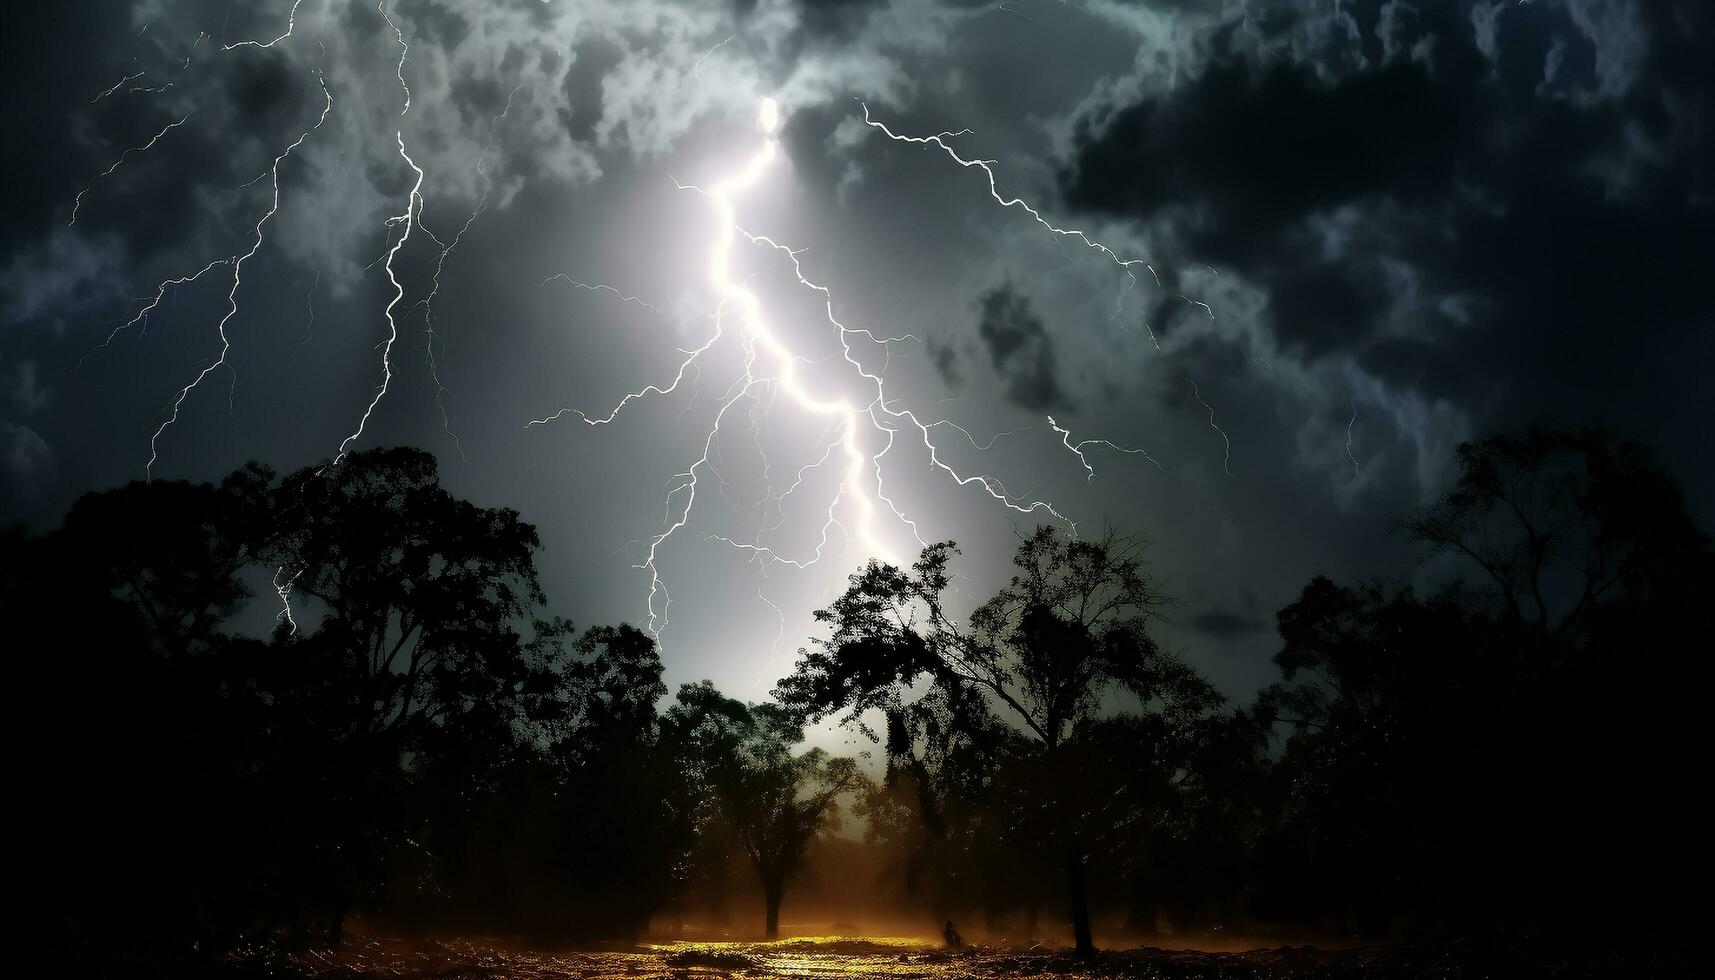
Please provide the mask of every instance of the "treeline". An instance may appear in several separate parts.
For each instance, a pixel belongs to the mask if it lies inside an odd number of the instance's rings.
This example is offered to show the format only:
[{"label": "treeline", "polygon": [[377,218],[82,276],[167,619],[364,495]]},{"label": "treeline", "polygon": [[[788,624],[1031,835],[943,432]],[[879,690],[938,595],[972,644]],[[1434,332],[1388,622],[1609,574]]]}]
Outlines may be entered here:
[{"label": "treeline", "polygon": [[[5,926],[36,941],[214,949],[259,937],[334,943],[354,912],[396,928],[494,931],[550,939],[635,937],[659,923],[721,910],[739,889],[762,898],[768,936],[809,857],[849,806],[877,890],[914,916],[1094,946],[1099,929],[1121,924],[1134,933],[1277,927],[1348,934],[1527,938],[1561,930],[1664,933],[1692,915],[1659,888],[1669,868],[1704,866],[1695,789],[1715,558],[1672,483],[1642,449],[1597,432],[1533,432],[1461,447],[1459,483],[1399,526],[1425,548],[1419,586],[1315,580],[1279,616],[1281,680],[1248,705],[1230,704],[1152,632],[1173,606],[1147,568],[1142,540],[1115,535],[1081,542],[1044,528],[1020,542],[1010,583],[974,610],[948,608],[957,549],[936,544],[909,569],[870,564],[818,618],[828,627],[766,704],[743,704],[702,681],[669,695],[651,638],[628,626],[584,629],[549,615],[534,563],[537,535],[515,512],[462,502],[441,489],[432,456],[382,449],[282,478],[253,465],[212,486],[159,481],[83,497],[54,533],[0,537],[0,611],[11,639],[7,733],[15,853]],[[879,745],[880,773],[801,745],[806,724],[840,718]]]},{"label": "treeline", "polygon": [[729,700],[707,683],[686,686],[665,709],[661,664],[651,638],[628,626],[584,630],[543,614],[535,531],[510,510],[479,508],[441,489],[433,456],[398,448],[368,452],[282,478],[252,465],[211,486],[159,481],[83,497],[56,532],[36,538],[12,531],[0,544],[0,609],[12,635],[6,736],[14,847],[4,924],[34,944],[56,937],[75,943],[214,948],[276,934],[296,943],[337,943],[352,912],[382,913],[391,923],[564,937],[635,935],[712,869],[725,873],[729,853],[744,853],[757,883],[775,897],[834,813],[835,798],[860,782],[854,763],[796,749],[802,728],[777,707]]},{"label": "treeline", "polygon": [[1482,945],[1570,939],[1571,945],[1693,936],[1699,904],[1674,898],[1675,875],[1702,883],[1709,853],[1696,776],[1706,752],[1707,653],[1715,622],[1715,556],[1672,481],[1643,448],[1597,431],[1532,431],[1460,447],[1458,482],[1439,501],[1402,517],[1395,530],[1422,546],[1418,584],[1314,580],[1277,616],[1281,678],[1247,706],[1230,704],[1150,635],[1170,603],[1146,573],[1138,540],[1069,541],[1044,528],[1019,545],[1011,584],[962,620],[946,610],[953,547],[930,547],[910,571],[871,565],[820,618],[831,628],[775,693],[805,717],[881,718],[888,768],[882,788],[866,802],[869,841],[897,856],[909,882],[942,911],[978,911],[991,922],[1031,922],[1045,902],[1081,949],[1090,949],[1092,906],[1137,934],[1218,930],[1399,938],[1461,937]]}]

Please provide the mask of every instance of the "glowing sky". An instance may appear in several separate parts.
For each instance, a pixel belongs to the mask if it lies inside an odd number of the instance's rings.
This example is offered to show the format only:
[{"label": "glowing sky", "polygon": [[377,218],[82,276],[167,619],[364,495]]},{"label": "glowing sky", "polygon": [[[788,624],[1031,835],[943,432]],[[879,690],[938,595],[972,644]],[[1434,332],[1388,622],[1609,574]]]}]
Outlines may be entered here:
[{"label": "glowing sky", "polygon": [[[963,544],[972,594],[993,587],[1017,529],[1057,512],[1087,529],[1112,521],[1153,538],[1155,567],[1182,601],[1169,640],[1234,695],[1269,679],[1273,613],[1313,574],[1410,574],[1390,517],[1443,487],[1458,440],[1529,420],[1602,421],[1658,446],[1707,524],[1715,487],[1710,430],[1711,300],[1701,283],[1715,259],[1711,13],[1691,0],[1100,2],[557,2],[141,0],[128,4],[32,4],[17,11],[4,39],[7,204],[0,227],[0,519],[50,525],[80,492],[142,477],[155,439],[157,477],[211,479],[253,458],[289,470],[353,446],[416,443],[441,455],[445,483],[479,502],[516,507],[542,530],[544,582],[556,609],[585,624],[649,618],[649,547],[674,601],[663,638],[671,682],[704,676],[758,698],[811,632],[809,613],[869,551],[914,549],[913,533]],[[671,539],[688,463],[703,457],[700,497]],[[756,345],[759,375],[797,377],[731,400]],[[961,478],[935,467],[904,410],[929,428],[940,459]],[[679,370],[720,329],[761,344],[719,343]],[[886,378],[882,409],[865,370]]]}]

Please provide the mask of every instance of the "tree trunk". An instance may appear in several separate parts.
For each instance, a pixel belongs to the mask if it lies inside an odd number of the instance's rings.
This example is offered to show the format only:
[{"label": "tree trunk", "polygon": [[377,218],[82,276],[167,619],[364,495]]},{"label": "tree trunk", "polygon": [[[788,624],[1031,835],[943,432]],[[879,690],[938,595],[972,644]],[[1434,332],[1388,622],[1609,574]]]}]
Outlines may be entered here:
[{"label": "tree trunk", "polygon": [[343,930],[348,908],[348,903],[342,895],[336,902],[331,912],[328,931],[328,944],[330,948],[339,946],[343,937]]},{"label": "tree trunk", "polygon": [[1089,915],[1086,868],[1081,856],[1072,853],[1067,859],[1066,869],[1071,915],[1077,955],[1086,957],[1095,955]]},{"label": "tree trunk", "polygon": [[783,895],[784,883],[782,879],[771,878],[765,881],[766,923],[765,938],[771,941],[778,938],[779,910]]}]

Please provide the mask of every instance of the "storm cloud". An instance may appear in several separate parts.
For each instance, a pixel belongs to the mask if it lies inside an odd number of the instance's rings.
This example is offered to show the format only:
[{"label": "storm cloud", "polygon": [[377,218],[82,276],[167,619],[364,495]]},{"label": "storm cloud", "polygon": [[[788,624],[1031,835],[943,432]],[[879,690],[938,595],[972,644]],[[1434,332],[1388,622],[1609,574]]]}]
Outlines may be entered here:
[{"label": "storm cloud", "polygon": [[1022,295],[1008,281],[978,297],[977,334],[985,346],[993,366],[1006,380],[1006,392],[1017,405],[1034,412],[1040,412],[1062,406],[1066,400],[1058,379],[1054,351],[1048,330],[1028,298]]},{"label": "storm cloud", "polygon": [[[887,340],[854,348],[887,381],[889,405],[940,421],[941,461],[1055,508],[1085,529],[1113,523],[1154,539],[1153,562],[1191,612],[1165,636],[1240,696],[1270,677],[1270,616],[1312,575],[1411,574],[1393,516],[1442,490],[1459,440],[1530,421],[1600,422],[1656,445],[1698,500],[1715,500],[1710,389],[1695,372],[1715,354],[1706,272],[1715,262],[1715,12],[1693,0],[1090,2],[538,0],[496,2],[303,0],[285,40],[291,0],[139,0],[94,13],[71,3],[22,6],[5,35],[8,208],[0,212],[0,522],[53,523],[79,493],[140,477],[165,404],[222,350],[221,318],[231,354],[161,442],[158,475],[209,480],[253,458],[288,470],[329,456],[376,392],[389,336],[391,386],[364,439],[433,449],[455,492],[519,509],[543,529],[545,581],[558,608],[587,623],[640,619],[650,582],[634,566],[726,383],[716,362],[608,426],[525,424],[564,409],[604,412],[630,392],[668,384],[681,357],[709,337],[721,305],[707,287],[712,221],[704,189],[752,151],[759,100],[779,102],[785,160],[739,203],[744,230],[777,237],[826,296],[804,288],[781,252],[742,250],[743,273],[815,381],[857,393],[825,316]],[[864,556],[833,532],[825,564],[800,572],[722,547],[720,537],[763,535],[793,554],[815,554],[816,467],[791,498],[767,483],[820,457],[824,426],[774,403],[767,435],[733,430],[713,445],[721,479],[666,556],[674,615],[662,638],[673,680],[711,675],[726,688],[758,696],[815,628],[808,615]],[[973,595],[1002,579],[1015,530],[1036,520],[935,469],[912,438],[899,437],[883,459],[899,505],[928,539],[959,539]],[[859,99],[900,134],[945,137],[965,158],[991,161],[997,184],[924,142],[892,141],[863,122]],[[401,233],[417,167],[424,172],[412,241],[398,253],[397,336],[383,315],[395,291],[382,262]],[[278,208],[237,286],[232,271],[274,201],[273,160],[309,132],[279,167]],[[1035,217],[1104,242],[1107,254],[1046,229]]]}]

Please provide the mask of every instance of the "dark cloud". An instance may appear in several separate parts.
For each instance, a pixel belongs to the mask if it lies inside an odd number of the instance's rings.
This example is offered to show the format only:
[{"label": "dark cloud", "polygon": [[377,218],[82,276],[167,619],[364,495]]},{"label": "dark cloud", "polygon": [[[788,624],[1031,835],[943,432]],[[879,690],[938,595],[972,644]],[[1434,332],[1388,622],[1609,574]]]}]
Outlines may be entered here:
[{"label": "dark cloud", "polygon": [[80,158],[76,139],[78,114],[103,88],[138,69],[117,58],[100,68],[113,71],[103,82],[91,85],[91,52],[112,50],[123,35],[124,23],[118,19],[94,18],[68,4],[27,4],[8,12],[8,28],[0,42],[0,58],[10,88],[28,78],[28,98],[9,98],[5,101],[8,149],[5,164],[7,206],[0,209],[0,242],[16,242],[49,223],[76,189],[79,174],[70,170],[68,161]]},{"label": "dark cloud", "polygon": [[802,13],[802,27],[808,33],[819,38],[832,39],[852,36],[859,33],[877,9],[887,6],[887,0],[797,0]]},{"label": "dark cloud", "polygon": [[[1237,694],[1271,677],[1269,617],[1310,574],[1395,573],[1402,544],[1377,532],[1420,493],[1440,491],[1453,444],[1528,412],[1566,419],[1604,413],[1670,453],[1709,488],[1711,388],[1695,381],[1715,347],[1702,280],[1712,259],[1711,9],[1687,0],[1538,0],[1534,3],[1283,0],[1063,4],[624,1],[578,6],[528,0],[388,7],[409,42],[410,113],[402,115],[398,40],[371,3],[301,5],[297,37],[268,50],[220,44],[279,35],[290,0],[184,0],[171,4],[24,4],[1,33],[9,140],[0,239],[0,518],[51,522],[78,493],[140,476],[161,406],[215,356],[232,281],[227,265],[166,294],[162,307],[105,351],[85,359],[162,282],[247,250],[272,189],[258,174],[320,111],[319,69],[336,96],[334,115],[281,169],[282,206],[236,292],[230,375],[213,374],[164,440],[156,474],[210,479],[253,457],[287,470],[325,457],[373,397],[392,284],[381,265],[415,176],[399,154],[401,137],[426,175],[416,232],[393,264],[404,292],[390,388],[361,444],[411,443],[450,453],[452,430],[474,465],[448,460],[446,479],[482,502],[519,507],[543,528],[545,574],[568,613],[588,622],[637,616],[648,586],[618,553],[661,520],[661,495],[728,364],[709,363],[672,397],[641,399],[612,427],[523,425],[563,406],[592,410],[672,373],[676,348],[706,335],[708,203],[667,180],[706,183],[749,150],[756,99],[776,94],[787,113],[784,166],[744,196],[744,220],[793,244],[848,323],[929,338],[888,349],[890,396],[968,427],[977,441],[1031,422],[981,455],[951,434],[948,462],[1053,500],[1075,521],[1133,523],[1162,541],[1161,562],[1189,602],[1182,635]],[[675,602],[668,661],[748,686],[771,642],[802,642],[821,586],[846,572],[846,552],[807,572],[752,583],[723,550],[683,535],[669,559]],[[1109,263],[992,204],[981,177],[925,146],[892,144],[855,117],[855,94],[903,134],[972,128],[955,142],[1051,218],[1155,263],[1124,296]],[[898,499],[927,532],[960,539],[972,574],[1004,569],[1014,515],[965,486],[917,486],[904,476]],[[192,106],[194,120],[96,186],[74,229],[64,223],[81,183]],[[665,311],[659,319],[604,293],[535,288],[555,273],[619,288]],[[815,300],[746,249],[766,303]],[[1040,424],[1048,411],[1086,440],[1095,479]],[[90,100],[137,70],[171,90]],[[692,529],[720,533],[727,518],[714,494],[699,498]],[[431,341],[423,301],[460,229],[440,282]],[[1147,448],[1160,469],[1103,444]],[[806,423],[777,405],[782,435]],[[760,590],[792,620],[782,633]],[[911,467],[903,442],[884,469]]]},{"label": "dark cloud", "polygon": [[53,475],[58,457],[53,449],[36,431],[25,425],[0,418],[0,472],[6,477],[0,490],[0,504],[9,508],[34,503],[41,490],[41,483]]},{"label": "dark cloud", "polygon": [[987,348],[992,364],[1006,381],[1008,397],[1018,405],[1035,412],[1056,408],[1067,403],[1058,379],[1054,348],[1044,324],[1030,300],[1007,281],[978,297],[978,335]]},{"label": "dark cloud", "polygon": [[588,40],[579,46],[563,83],[568,108],[565,114],[565,124],[574,139],[587,142],[593,138],[597,124],[602,120],[601,81],[623,57],[624,52],[616,43],[604,38],[596,37]]},{"label": "dark cloud", "polygon": [[1461,141],[1462,119],[1473,106],[1476,93],[1439,82],[1420,64],[1398,64],[1325,84],[1310,66],[1298,64],[1257,65],[1237,59],[1209,67],[1191,86],[1123,109],[1097,135],[1087,132],[1065,192],[1072,206],[1148,216],[1191,205],[1201,210],[1190,228],[1194,248],[1218,262],[1257,261],[1277,238],[1312,213],[1374,194],[1414,203],[1444,196],[1459,160],[1448,152]]},{"label": "dark cloud", "polygon": [[949,385],[956,386],[962,382],[962,376],[959,370],[957,352],[951,344],[930,337],[925,345],[932,364],[941,378]]},{"label": "dark cloud", "polygon": [[1713,324],[1700,272],[1715,264],[1715,203],[1710,194],[1715,126],[1715,14],[1706,3],[1447,4],[1421,9],[1392,2],[1344,4],[1346,23],[1317,34],[1276,6],[1267,19],[1268,38],[1308,36],[1304,44],[1257,44],[1239,24],[1219,36],[1220,52],[1194,80],[1087,119],[1062,190],[1074,207],[1170,228],[1197,258],[1237,271],[1266,290],[1265,323],[1283,348],[1310,359],[1349,358],[1396,387],[1471,408],[1490,424],[1507,424],[1531,413],[1625,415],[1631,402],[1676,373]]}]

